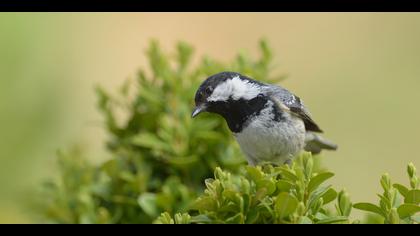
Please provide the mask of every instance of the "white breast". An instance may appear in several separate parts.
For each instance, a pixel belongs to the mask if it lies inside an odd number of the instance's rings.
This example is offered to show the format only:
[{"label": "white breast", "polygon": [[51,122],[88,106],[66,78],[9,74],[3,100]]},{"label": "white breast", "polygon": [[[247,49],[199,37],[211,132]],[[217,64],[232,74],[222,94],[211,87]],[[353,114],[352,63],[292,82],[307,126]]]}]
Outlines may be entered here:
[{"label": "white breast", "polygon": [[253,118],[241,132],[234,134],[243,152],[246,154],[249,164],[254,165],[263,162],[269,162],[277,164],[282,164],[287,160],[292,158],[302,150],[304,146],[305,134],[305,128],[302,120],[284,112],[285,119],[278,122],[274,121],[273,104],[271,104],[262,110],[259,116]]}]

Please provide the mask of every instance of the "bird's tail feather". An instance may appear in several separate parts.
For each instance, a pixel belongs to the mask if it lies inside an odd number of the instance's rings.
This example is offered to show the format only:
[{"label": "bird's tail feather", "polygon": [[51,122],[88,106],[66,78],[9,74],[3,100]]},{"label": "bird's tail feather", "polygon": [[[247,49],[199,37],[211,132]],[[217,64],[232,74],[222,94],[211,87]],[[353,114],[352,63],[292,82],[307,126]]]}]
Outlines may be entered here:
[{"label": "bird's tail feather", "polygon": [[316,154],[320,153],[322,149],[331,150],[335,150],[339,147],[337,145],[330,141],[325,139],[319,135],[312,132],[308,132],[306,133],[305,148],[303,148],[307,151],[311,152],[312,154]]}]

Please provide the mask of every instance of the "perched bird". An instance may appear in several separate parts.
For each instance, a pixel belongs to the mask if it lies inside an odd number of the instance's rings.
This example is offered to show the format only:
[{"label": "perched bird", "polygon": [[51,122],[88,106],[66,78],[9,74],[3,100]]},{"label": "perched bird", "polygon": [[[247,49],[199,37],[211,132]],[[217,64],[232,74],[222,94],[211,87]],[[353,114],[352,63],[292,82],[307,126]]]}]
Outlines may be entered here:
[{"label": "perched bird", "polygon": [[221,115],[226,121],[229,128],[232,132],[246,157],[249,164],[254,165],[265,163],[270,163],[279,165],[290,162],[293,158],[303,150],[309,151],[315,154],[323,149],[336,150],[338,146],[316,134],[322,132],[318,125],[314,122],[308,110],[304,105],[301,99],[284,88],[278,86],[260,82],[235,72],[221,72],[207,78],[198,89],[195,96],[195,108],[192,113],[193,118],[204,111]]}]

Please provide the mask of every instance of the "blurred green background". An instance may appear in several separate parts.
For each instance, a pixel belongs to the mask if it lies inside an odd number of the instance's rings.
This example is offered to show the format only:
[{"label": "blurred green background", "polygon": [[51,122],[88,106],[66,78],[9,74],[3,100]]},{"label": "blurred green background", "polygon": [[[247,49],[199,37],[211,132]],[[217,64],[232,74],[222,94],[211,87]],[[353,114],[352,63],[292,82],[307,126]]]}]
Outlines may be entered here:
[{"label": "blurred green background", "polygon": [[266,38],[274,51],[276,68],[275,72],[289,74],[288,78],[281,84],[300,96],[311,110],[314,118],[325,132],[325,136],[339,144],[338,152],[324,152],[323,165],[337,174],[332,182],[338,188],[346,188],[350,193],[353,201],[377,201],[375,193],[380,192],[379,177],[384,172],[389,172],[394,181],[406,183],[405,165],[410,161],[419,167],[420,157],[416,150],[420,145],[420,111],[418,103],[420,96],[420,14],[414,13],[130,13],[0,13],[0,223],[32,222],[27,209],[21,202],[30,196],[31,192],[45,177],[53,175],[55,168],[55,154],[58,149],[68,147],[73,144],[84,144],[87,152],[96,157],[93,161],[100,161],[107,157],[103,144],[105,137],[100,116],[96,109],[96,99],[93,89],[98,83],[110,89],[122,83],[124,79],[134,76],[138,68],[145,65],[144,51],[151,39],[156,37],[168,51],[179,40],[185,40],[194,46],[198,55],[208,55],[228,61],[237,51],[246,50],[252,55],[256,55],[258,39]]}]

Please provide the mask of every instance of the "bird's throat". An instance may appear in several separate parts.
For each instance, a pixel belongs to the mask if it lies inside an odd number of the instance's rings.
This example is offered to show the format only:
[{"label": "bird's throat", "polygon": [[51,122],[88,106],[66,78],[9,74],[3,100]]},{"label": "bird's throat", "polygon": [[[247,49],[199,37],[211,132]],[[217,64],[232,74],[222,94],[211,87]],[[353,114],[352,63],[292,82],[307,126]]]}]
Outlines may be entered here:
[{"label": "bird's throat", "polygon": [[254,117],[259,115],[260,111],[265,107],[268,101],[266,97],[262,96],[258,96],[250,100],[238,99],[240,100],[230,100],[227,102],[218,105],[218,110],[213,112],[220,114],[226,121],[230,130],[235,133],[241,132],[243,128],[245,128],[250,119]]}]

